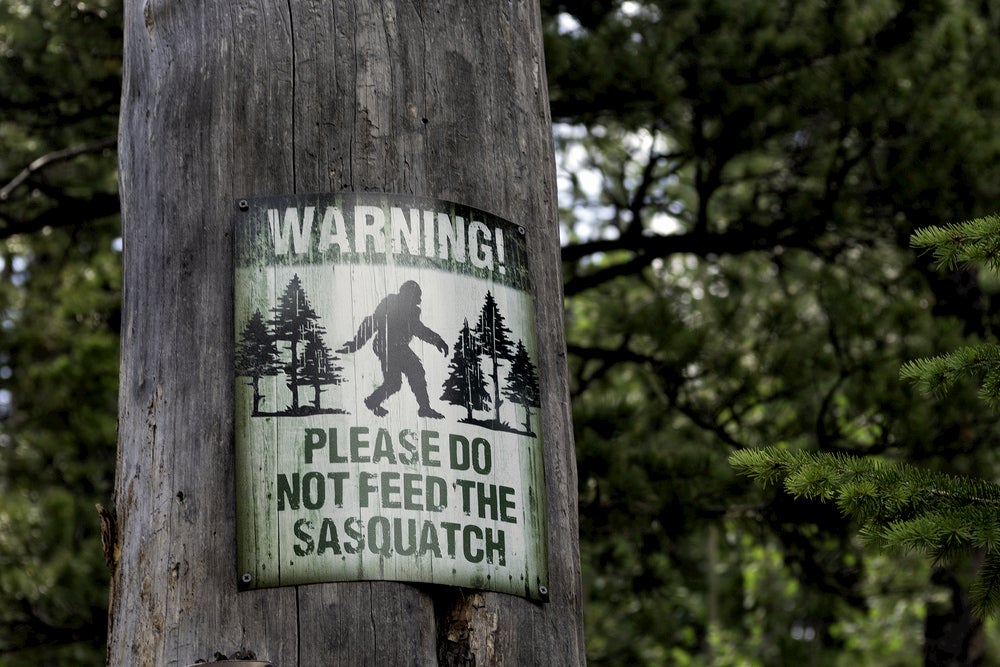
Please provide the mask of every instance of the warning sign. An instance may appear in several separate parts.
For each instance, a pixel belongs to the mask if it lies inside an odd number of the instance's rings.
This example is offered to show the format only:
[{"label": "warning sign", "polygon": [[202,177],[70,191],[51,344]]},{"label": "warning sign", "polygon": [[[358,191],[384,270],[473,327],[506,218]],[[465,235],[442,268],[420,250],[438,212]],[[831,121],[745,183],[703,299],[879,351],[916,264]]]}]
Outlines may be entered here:
[{"label": "warning sign", "polygon": [[238,203],[235,246],[235,369],[238,556],[242,588],[353,580],[399,580],[471,587],[545,599],[547,591],[545,506],[537,351],[524,228],[476,209],[434,199],[377,194],[345,193],[245,199]]}]

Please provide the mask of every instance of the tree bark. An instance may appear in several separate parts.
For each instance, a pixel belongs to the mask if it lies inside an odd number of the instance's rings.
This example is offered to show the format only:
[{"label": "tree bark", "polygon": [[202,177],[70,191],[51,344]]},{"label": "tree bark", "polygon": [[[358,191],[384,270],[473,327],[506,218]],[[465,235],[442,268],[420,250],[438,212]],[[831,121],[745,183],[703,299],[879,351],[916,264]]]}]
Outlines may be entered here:
[{"label": "tree bark", "polygon": [[[291,2],[134,0],[126,2],[124,86],[119,146],[125,268],[119,442],[116,483],[117,555],[112,583],[109,652],[110,665],[187,665],[240,651],[283,667],[318,665],[538,664],[571,665],[584,663],[576,507],[576,479],[567,390],[553,153],[538,4],[522,0],[476,3],[459,0],[298,0]],[[235,197],[331,191],[398,192],[462,202],[527,226],[538,332],[549,534],[550,603],[540,604],[504,594],[390,582],[350,582],[237,592],[233,440],[234,345],[232,244]]]}]

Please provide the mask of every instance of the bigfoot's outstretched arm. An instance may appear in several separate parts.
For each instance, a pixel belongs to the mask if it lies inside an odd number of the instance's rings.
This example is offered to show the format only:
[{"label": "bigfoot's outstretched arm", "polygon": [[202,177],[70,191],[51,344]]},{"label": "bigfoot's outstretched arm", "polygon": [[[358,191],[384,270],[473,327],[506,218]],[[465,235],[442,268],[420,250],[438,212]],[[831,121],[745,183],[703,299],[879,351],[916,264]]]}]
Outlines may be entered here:
[{"label": "bigfoot's outstretched arm", "polygon": [[441,336],[422,323],[418,318],[412,328],[412,333],[422,340],[435,346],[443,354],[447,356],[449,349],[447,343],[443,340]]}]

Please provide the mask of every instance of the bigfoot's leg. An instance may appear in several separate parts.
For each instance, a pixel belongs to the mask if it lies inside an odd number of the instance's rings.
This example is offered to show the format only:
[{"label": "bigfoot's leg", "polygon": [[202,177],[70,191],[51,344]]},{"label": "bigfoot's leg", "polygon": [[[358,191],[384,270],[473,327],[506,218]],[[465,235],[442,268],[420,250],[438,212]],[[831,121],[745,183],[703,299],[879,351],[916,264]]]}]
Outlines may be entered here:
[{"label": "bigfoot's leg", "polygon": [[419,406],[418,416],[422,417],[440,419],[443,415],[431,408],[428,395],[425,372],[420,360],[412,351],[407,348],[408,354],[400,354],[397,359],[400,363],[400,369],[406,377]]},{"label": "bigfoot's leg", "polygon": [[392,358],[386,358],[382,360],[382,367],[384,379],[382,384],[374,390],[372,394],[364,400],[365,405],[377,416],[384,416],[389,413],[381,404],[385,399],[399,391],[402,385],[402,379],[400,370],[393,362]]}]

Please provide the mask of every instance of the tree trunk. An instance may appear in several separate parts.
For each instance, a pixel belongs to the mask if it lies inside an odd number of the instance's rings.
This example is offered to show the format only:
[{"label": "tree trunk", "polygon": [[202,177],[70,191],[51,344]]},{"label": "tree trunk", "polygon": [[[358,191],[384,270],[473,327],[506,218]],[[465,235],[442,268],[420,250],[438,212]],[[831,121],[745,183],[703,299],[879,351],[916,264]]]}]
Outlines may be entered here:
[{"label": "tree trunk", "polygon": [[946,567],[937,566],[932,570],[931,583],[946,595],[942,598],[928,601],[924,624],[924,667],[980,667],[985,662],[985,631],[982,620],[975,615],[967,592],[969,585],[982,563],[982,554],[969,558],[963,558]]},{"label": "tree trunk", "polygon": [[[576,479],[567,395],[553,154],[537,2],[307,0],[276,2],[143,0],[126,2],[126,40],[120,159],[125,271],[119,446],[115,497],[119,554],[112,581],[109,661],[110,665],[189,665],[218,653],[268,659],[278,666],[444,664],[575,665],[584,662],[576,509]],[[235,197],[334,191],[398,192],[450,200],[483,209],[527,227],[538,333],[549,533],[549,602],[543,604],[504,594],[390,582],[349,582],[237,592],[233,438],[234,345],[232,244]]]}]

